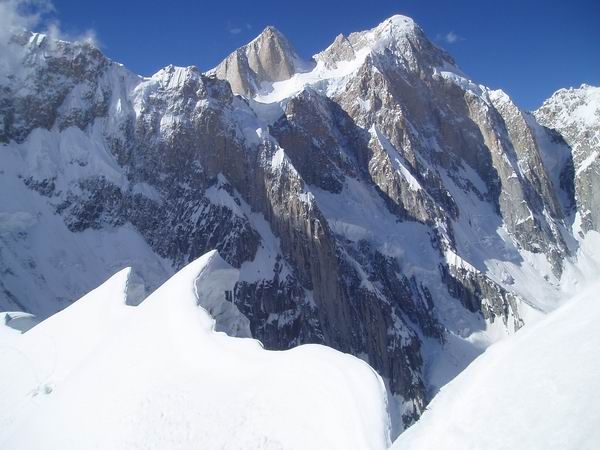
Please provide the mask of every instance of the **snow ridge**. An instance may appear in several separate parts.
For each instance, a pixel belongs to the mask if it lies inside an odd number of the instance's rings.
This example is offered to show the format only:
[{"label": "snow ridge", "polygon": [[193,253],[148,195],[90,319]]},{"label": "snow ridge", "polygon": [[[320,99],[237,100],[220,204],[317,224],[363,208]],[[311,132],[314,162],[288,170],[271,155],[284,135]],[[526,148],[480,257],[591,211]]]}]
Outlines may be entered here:
[{"label": "snow ridge", "polygon": [[379,376],[362,361],[323,346],[307,345],[284,352],[265,351],[258,341],[230,337],[215,331],[215,322],[199,304],[215,306],[217,293],[222,298],[229,285],[226,274],[231,269],[216,252],[210,252],[185,267],[137,307],[125,305],[125,291],[130,270],[124,269],[74,304],[20,336],[11,336],[11,349],[0,353],[2,368],[0,395],[0,446],[11,449],[50,448],[74,449],[79,448],[118,449],[147,448],[159,445],[172,449],[277,449],[385,449],[390,443],[384,384]]}]

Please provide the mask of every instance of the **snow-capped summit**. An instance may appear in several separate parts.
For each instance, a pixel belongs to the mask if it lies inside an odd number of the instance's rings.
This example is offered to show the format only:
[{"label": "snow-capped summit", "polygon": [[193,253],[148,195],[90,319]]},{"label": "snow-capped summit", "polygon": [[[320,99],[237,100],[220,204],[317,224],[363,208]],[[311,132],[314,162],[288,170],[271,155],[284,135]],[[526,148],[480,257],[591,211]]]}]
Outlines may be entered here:
[{"label": "snow-capped summit", "polygon": [[219,78],[228,80],[234,92],[252,97],[261,90],[262,83],[267,83],[289,79],[295,73],[307,70],[311,66],[310,62],[302,60],[285,36],[273,26],[267,26],[254,40],[236,50],[232,53],[212,71]]},{"label": "snow-capped summit", "polygon": [[430,74],[437,70],[442,70],[463,75],[456,66],[454,61],[446,52],[432,44],[418,25],[408,17],[397,15],[384,21],[370,30],[352,33],[348,36],[338,35],[330,46],[321,52],[314,55],[313,60],[317,62],[310,70],[300,71],[294,74],[287,79],[263,84],[261,90],[252,96],[261,103],[279,102],[296,94],[308,86],[331,95],[336,91],[343,90],[346,82],[363,68],[378,67],[386,65],[415,72],[423,71]]},{"label": "snow-capped summit", "polygon": [[[329,48],[315,56],[315,59],[328,61],[329,66],[340,57],[336,54],[341,43],[341,49],[351,47],[353,55],[359,55],[362,50],[367,48],[371,52],[381,54],[391,52],[410,60],[427,58],[430,64],[444,65],[444,61],[453,64],[453,60],[440,49],[434,46],[425,35],[421,28],[411,18],[400,15],[395,15],[385,20],[372,29],[365,31],[352,33],[346,38],[339,36]],[[413,65],[417,61],[411,61]]]},{"label": "snow-capped summit", "polygon": [[600,88],[583,83],[579,88],[565,88],[557,90],[549,99],[548,98],[538,110],[540,114],[548,115],[552,115],[556,125],[562,128],[566,127],[571,123],[580,123],[583,125],[592,126],[600,124]]},{"label": "snow-capped summit", "polygon": [[[411,18],[400,15],[394,15],[370,30],[352,33],[348,36],[338,35],[329,47],[313,56],[314,61],[321,62],[329,69],[338,68],[338,63],[349,62],[357,58],[362,61],[367,53],[384,53],[388,51],[408,52],[410,51],[421,52],[425,51],[430,53],[434,51],[433,45],[429,41],[420,27]],[[453,61],[449,56],[445,55],[449,61]],[[439,48],[434,50],[443,53]]]}]

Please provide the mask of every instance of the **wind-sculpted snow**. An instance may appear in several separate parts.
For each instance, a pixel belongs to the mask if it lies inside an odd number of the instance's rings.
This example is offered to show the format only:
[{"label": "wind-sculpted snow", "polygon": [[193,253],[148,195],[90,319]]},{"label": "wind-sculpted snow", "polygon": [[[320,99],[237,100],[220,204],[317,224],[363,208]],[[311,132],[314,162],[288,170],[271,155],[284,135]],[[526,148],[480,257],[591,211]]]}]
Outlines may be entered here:
[{"label": "wind-sculpted snow", "polygon": [[368,365],[356,358],[322,346],[308,345],[281,352],[265,351],[257,340],[230,337],[215,331],[215,322],[201,306],[209,296],[214,306],[217,294],[224,303],[232,267],[220,258],[217,252],[211,252],[186,266],[137,307],[126,304],[131,269],[125,269],[69,307],[22,334],[1,335],[0,361],[0,447],[14,449],[50,448],[71,449],[92,448],[110,450],[140,448],[205,449],[384,449],[389,445],[389,420],[387,416],[386,393],[382,380]]}]

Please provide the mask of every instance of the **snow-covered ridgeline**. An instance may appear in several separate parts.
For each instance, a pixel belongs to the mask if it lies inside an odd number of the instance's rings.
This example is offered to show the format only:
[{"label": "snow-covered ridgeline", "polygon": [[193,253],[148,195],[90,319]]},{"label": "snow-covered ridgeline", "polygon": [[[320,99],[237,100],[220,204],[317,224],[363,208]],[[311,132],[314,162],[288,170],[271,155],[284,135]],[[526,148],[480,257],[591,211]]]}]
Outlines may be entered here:
[{"label": "snow-covered ridgeline", "polygon": [[125,269],[66,309],[24,333],[1,325],[0,446],[13,449],[50,448],[72,449],[87,448],[110,449],[151,448],[157,445],[172,449],[202,448],[261,449],[386,449],[390,442],[385,389],[380,378],[368,365],[356,358],[319,345],[307,345],[283,352],[267,352],[256,340],[231,337],[214,331],[216,323],[200,305],[224,303],[229,279],[236,271],[214,251],[185,267],[138,306],[128,306],[131,270]]}]

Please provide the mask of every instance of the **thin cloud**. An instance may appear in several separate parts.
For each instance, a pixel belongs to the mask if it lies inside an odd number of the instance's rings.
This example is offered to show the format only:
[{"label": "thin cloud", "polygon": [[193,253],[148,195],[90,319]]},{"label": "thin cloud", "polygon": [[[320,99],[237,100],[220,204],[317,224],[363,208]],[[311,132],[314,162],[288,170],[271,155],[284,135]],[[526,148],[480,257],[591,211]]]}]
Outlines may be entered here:
[{"label": "thin cloud", "polygon": [[12,43],[12,40],[15,34],[27,29],[33,29],[38,26],[42,19],[42,17],[52,11],[52,5],[47,2],[36,1],[36,2],[21,0],[0,0],[0,56],[0,82],[5,82],[10,76],[14,76],[17,72],[21,70],[21,60],[24,55],[21,47]]},{"label": "thin cloud", "polygon": [[56,21],[52,21],[52,22],[48,24],[47,29],[43,32],[51,38],[57,40],[61,40],[73,42],[80,42],[89,44],[95,47],[100,48],[100,44],[97,37],[95,30],[89,29],[82,33],[78,33],[74,34],[63,31],[60,26],[60,22]]},{"label": "thin cloud", "polygon": [[49,36],[52,40],[56,39],[72,41],[85,42],[98,47],[95,31],[89,30],[82,34],[77,35],[64,33],[61,29],[60,23],[52,16],[57,12],[51,0],[0,0],[0,56],[0,81],[5,81],[7,77],[14,76],[16,72],[22,68],[21,61],[24,56],[24,51],[22,47],[14,43],[13,39],[15,35],[25,30],[38,31]]},{"label": "thin cloud", "polygon": [[246,23],[242,25],[234,25],[230,22],[228,22],[226,26],[226,29],[229,34],[233,36],[239,35],[241,33],[245,30],[249,31],[252,29],[252,25],[248,23]]},{"label": "thin cloud", "polygon": [[9,39],[12,34],[17,31],[27,29],[32,29],[38,26],[44,16],[54,11],[54,7],[50,2],[41,0],[37,1],[19,0],[0,0],[0,38],[3,42]]},{"label": "thin cloud", "polygon": [[453,31],[449,31],[446,35],[443,36],[443,40],[447,43],[449,44],[453,44],[457,42],[463,41],[464,39]]},{"label": "thin cloud", "polygon": [[73,41],[81,41],[96,45],[97,41],[95,30],[89,29],[82,33],[65,33],[61,28],[60,23],[56,18],[52,16],[56,13],[56,9],[50,0],[0,0],[0,40],[5,43],[16,32],[23,30],[38,31],[48,35],[52,38]]}]

